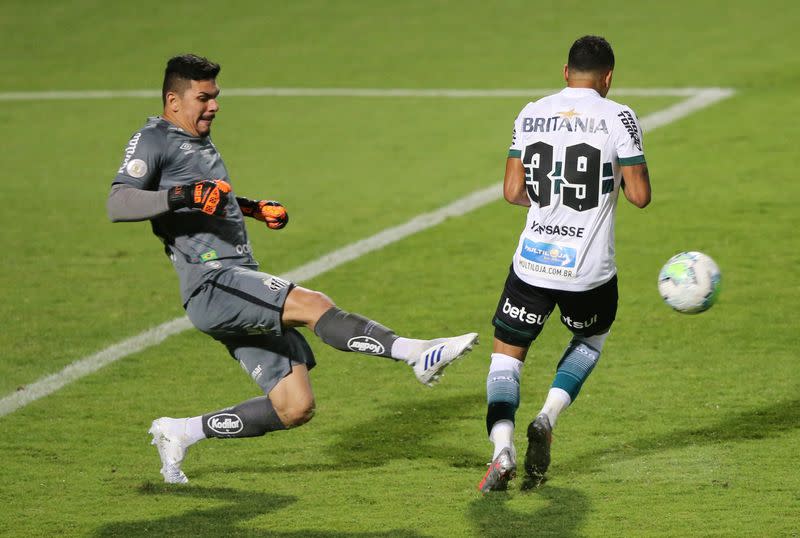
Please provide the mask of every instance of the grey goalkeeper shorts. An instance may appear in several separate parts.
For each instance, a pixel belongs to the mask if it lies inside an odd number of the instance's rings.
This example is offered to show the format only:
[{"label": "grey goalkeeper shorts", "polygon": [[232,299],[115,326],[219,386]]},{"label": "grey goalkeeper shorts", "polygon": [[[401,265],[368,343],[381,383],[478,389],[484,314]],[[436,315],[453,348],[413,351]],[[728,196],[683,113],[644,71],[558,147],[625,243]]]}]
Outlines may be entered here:
[{"label": "grey goalkeeper shorts", "polygon": [[278,382],[291,372],[293,364],[305,364],[309,370],[316,365],[313,352],[302,334],[292,328],[284,328],[281,324],[281,316],[287,295],[294,285],[287,281],[266,273],[240,267],[227,267],[219,270],[193,294],[186,305],[187,315],[195,327],[223,343],[234,358],[267,395]]}]

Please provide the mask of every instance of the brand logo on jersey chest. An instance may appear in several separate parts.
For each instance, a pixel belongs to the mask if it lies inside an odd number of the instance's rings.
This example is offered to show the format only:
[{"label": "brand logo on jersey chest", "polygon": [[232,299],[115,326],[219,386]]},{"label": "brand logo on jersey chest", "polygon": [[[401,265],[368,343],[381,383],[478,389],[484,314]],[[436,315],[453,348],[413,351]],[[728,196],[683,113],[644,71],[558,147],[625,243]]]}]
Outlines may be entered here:
[{"label": "brand logo on jersey chest", "polygon": [[582,118],[576,115],[569,115],[565,117],[557,115],[550,117],[527,117],[523,118],[522,125],[523,132],[542,132],[542,133],[563,131],[568,132],[580,132],[592,134],[601,132],[607,135],[609,132],[605,119],[587,118]]}]

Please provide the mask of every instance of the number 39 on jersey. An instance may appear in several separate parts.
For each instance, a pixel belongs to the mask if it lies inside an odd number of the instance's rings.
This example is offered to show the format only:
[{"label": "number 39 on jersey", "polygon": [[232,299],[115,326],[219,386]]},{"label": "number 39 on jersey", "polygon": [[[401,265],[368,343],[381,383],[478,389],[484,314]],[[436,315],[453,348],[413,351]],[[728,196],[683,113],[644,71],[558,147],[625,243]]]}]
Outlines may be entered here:
[{"label": "number 39 on jersey", "polygon": [[554,161],[554,147],[543,141],[538,141],[525,147],[521,158],[525,169],[525,180],[527,192],[532,202],[543,208],[551,205],[554,196],[561,196],[563,204],[579,212],[596,208],[599,204],[600,195],[613,192],[613,168],[610,162],[601,165],[601,150],[586,143],[578,143],[566,147],[564,161]]}]

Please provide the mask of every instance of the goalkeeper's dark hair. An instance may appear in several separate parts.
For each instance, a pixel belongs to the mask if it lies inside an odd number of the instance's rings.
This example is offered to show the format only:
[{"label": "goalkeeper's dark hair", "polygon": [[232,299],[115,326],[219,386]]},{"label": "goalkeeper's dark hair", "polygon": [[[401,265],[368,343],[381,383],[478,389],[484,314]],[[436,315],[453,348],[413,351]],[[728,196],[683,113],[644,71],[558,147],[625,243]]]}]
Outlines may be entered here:
[{"label": "goalkeeper's dark hair", "polygon": [[576,40],[571,47],[569,52],[567,65],[570,70],[585,72],[596,72],[613,70],[615,62],[614,54],[610,44],[607,40],[602,37],[593,35],[586,35]]},{"label": "goalkeeper's dark hair", "polygon": [[191,81],[211,80],[216,78],[221,69],[220,65],[211,61],[206,58],[192,54],[183,54],[170,58],[165,69],[164,79],[162,89],[162,103],[166,105],[166,96],[169,91],[181,93],[189,87]]}]

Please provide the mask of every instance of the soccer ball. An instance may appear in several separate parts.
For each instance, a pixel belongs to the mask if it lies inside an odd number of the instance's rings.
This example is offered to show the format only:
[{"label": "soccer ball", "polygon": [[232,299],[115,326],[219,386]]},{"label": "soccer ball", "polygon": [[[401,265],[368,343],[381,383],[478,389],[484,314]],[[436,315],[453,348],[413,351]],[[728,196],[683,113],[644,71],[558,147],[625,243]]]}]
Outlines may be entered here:
[{"label": "soccer ball", "polygon": [[668,260],[659,273],[658,282],[658,289],[665,302],[675,310],[682,313],[699,313],[709,309],[715,302],[719,294],[721,282],[721,275],[718,265],[708,256],[700,252],[681,252]]}]

